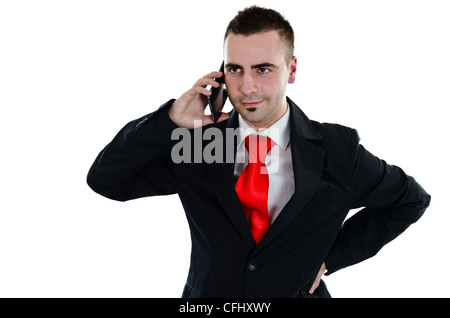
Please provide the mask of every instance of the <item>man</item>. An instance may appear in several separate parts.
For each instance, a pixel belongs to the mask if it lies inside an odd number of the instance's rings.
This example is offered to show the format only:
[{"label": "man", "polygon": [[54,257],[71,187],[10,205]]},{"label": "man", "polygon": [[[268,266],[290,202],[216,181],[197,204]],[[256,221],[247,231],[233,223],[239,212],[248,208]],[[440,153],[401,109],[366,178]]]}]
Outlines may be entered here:
[{"label": "man", "polygon": [[[369,258],[421,217],[430,202],[430,197],[418,183],[399,168],[378,159],[361,146],[356,130],[338,125],[318,123],[310,120],[286,95],[286,85],[295,81],[297,61],[294,55],[294,33],[289,23],[276,11],[254,6],[241,11],[228,25],[224,43],[224,73],[212,72],[197,81],[193,87],[176,100],[171,100],[152,113],[127,124],[97,157],[89,172],[87,182],[93,190],[111,199],[124,201],[146,196],[178,194],[183,204],[190,228],[192,241],[191,262],[188,278],[183,293],[183,297],[331,297],[321,277]],[[216,124],[205,113],[206,99],[211,93],[206,86],[219,87],[216,79],[224,76],[228,95],[234,109],[230,114],[222,114]],[[178,141],[171,133],[183,127],[194,140],[178,154],[187,160],[174,160]],[[216,145],[214,153],[223,155],[213,162],[204,158],[212,144]],[[195,136],[205,136],[209,129],[216,138],[203,138],[201,145],[195,143]],[[350,209],[362,207],[360,211],[343,223]]]}]

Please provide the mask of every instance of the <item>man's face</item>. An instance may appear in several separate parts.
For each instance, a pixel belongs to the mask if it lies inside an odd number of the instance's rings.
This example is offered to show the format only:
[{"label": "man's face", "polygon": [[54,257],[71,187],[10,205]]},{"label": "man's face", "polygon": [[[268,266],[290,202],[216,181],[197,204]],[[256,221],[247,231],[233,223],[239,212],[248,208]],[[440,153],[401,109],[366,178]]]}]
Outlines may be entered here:
[{"label": "man's face", "polygon": [[225,77],[228,95],[232,104],[236,110],[251,127],[259,129],[267,128],[280,119],[287,112],[286,89],[286,84],[295,82],[296,60],[294,56],[287,66],[283,41],[276,30],[248,36],[230,33],[224,43]]}]

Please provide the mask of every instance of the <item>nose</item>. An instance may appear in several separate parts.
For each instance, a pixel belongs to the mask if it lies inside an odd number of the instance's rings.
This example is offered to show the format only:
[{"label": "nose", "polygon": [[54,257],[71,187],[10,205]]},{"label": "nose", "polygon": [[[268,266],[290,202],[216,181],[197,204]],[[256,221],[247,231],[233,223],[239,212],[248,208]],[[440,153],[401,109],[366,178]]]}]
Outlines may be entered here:
[{"label": "nose", "polygon": [[244,95],[249,95],[253,94],[257,92],[257,90],[252,74],[248,74],[244,74],[242,78],[241,89],[242,93],[246,94]]}]

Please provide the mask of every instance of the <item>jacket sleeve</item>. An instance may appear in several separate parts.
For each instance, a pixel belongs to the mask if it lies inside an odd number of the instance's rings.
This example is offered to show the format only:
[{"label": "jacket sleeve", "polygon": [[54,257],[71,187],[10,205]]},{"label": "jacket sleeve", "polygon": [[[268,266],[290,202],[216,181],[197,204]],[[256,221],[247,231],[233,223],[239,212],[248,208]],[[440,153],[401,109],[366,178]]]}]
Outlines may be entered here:
[{"label": "jacket sleeve", "polygon": [[94,191],[110,199],[124,201],[146,196],[171,194],[176,193],[175,179],[171,169],[170,151],[174,143],[171,139],[172,130],[178,127],[169,117],[168,111],[174,100],[171,100],[163,105],[156,111],[136,120],[132,121],[122,128],[112,141],[101,151],[90,168],[87,177],[87,183]]},{"label": "jacket sleeve", "polygon": [[430,203],[431,196],[417,183],[413,177],[407,175],[398,167],[390,165],[374,156],[360,144],[357,132],[354,129],[352,139],[353,156],[351,156],[352,178],[350,201],[350,208],[364,208],[347,220],[343,225],[326,259],[327,275],[345,267],[358,263],[375,255],[381,248],[399,235],[420,218]]}]

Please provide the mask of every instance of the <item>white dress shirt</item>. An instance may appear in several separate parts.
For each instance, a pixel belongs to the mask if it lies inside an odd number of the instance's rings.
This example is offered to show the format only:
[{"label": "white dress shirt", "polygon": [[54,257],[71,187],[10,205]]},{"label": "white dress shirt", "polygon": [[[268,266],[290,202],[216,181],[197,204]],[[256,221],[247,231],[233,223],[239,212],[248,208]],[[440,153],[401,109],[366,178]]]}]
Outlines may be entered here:
[{"label": "white dress shirt", "polygon": [[290,142],[290,125],[289,116],[290,112],[289,107],[284,116],[270,127],[261,132],[257,132],[253,129],[239,116],[239,125],[238,142],[234,172],[236,182],[242,172],[248,164],[248,154],[244,141],[247,136],[259,134],[270,138],[276,143],[266,157],[265,163],[267,168],[269,179],[268,202],[268,209],[270,217],[270,223],[271,225],[294,193],[295,189]]}]

